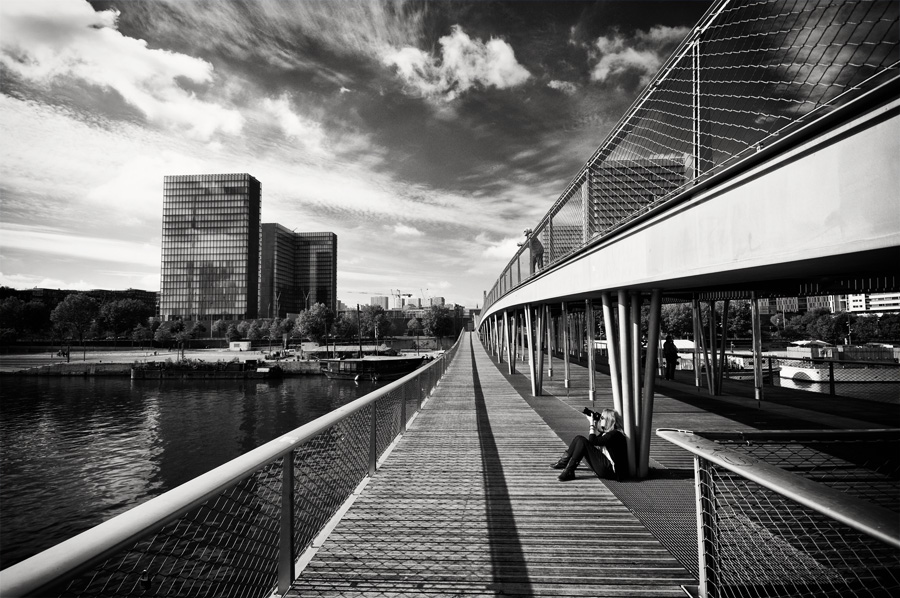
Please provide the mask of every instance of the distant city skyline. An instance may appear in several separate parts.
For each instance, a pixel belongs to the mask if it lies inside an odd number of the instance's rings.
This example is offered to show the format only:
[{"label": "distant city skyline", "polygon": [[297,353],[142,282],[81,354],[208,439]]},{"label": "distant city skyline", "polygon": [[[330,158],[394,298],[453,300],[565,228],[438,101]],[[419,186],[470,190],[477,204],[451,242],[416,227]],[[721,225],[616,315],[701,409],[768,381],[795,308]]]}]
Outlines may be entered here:
[{"label": "distant city skyline", "polygon": [[101,1],[4,0],[0,5],[0,175],[0,284],[17,288],[160,290],[162,176],[211,172],[249,172],[263,182],[262,220],[302,231],[332,231],[341,238],[336,296],[347,303],[366,302],[370,292],[388,297],[396,287],[444,296],[452,303],[475,307],[515,252],[523,229],[535,225],[711,2],[423,1],[259,2]]}]

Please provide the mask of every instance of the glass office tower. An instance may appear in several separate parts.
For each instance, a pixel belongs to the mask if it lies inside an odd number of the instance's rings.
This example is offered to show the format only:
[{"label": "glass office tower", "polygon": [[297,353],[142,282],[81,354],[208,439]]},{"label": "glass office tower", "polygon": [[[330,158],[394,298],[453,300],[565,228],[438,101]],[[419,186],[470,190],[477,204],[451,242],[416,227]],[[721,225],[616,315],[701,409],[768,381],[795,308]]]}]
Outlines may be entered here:
[{"label": "glass office tower", "polygon": [[164,192],[160,302],[160,316],[165,320],[180,318],[192,320],[240,320],[258,317],[261,185],[254,177],[244,174],[181,175],[164,177]]},{"label": "glass office tower", "polygon": [[295,233],[280,224],[267,223],[262,225],[261,275],[259,306],[261,318],[284,317],[289,313],[298,313],[318,303],[323,303],[334,311],[336,307],[336,272],[337,236],[331,232],[311,233]]},{"label": "glass office tower", "polygon": [[308,232],[306,233],[297,233],[299,254],[299,261],[301,265],[299,284],[301,292],[304,296],[304,308],[321,302],[337,314],[336,282],[337,264],[337,235],[330,232]]}]

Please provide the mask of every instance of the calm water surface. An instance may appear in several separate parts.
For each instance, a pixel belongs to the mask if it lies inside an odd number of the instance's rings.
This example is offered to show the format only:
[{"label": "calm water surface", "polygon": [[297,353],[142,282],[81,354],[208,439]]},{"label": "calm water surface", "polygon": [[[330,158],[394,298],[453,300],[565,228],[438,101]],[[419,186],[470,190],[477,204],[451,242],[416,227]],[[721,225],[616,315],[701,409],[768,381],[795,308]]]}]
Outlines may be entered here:
[{"label": "calm water surface", "polygon": [[329,380],[323,376],[303,376],[274,381],[134,381],[124,378],[33,378],[5,377],[0,380],[0,569],[11,565],[150,499],[377,388],[374,384]]}]

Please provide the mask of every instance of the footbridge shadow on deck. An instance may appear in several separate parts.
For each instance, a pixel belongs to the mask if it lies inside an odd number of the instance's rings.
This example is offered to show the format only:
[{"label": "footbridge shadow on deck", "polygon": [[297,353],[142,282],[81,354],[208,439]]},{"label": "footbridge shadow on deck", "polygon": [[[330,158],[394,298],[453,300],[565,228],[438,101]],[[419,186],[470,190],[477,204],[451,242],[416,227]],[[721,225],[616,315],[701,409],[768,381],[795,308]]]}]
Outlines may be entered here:
[{"label": "footbridge shadow on deck", "polygon": [[605,596],[629,594],[644,596],[684,596],[682,586],[696,583],[695,577],[686,570],[607,486],[586,469],[579,469],[575,482],[559,483],[550,465],[565,447],[559,436],[521,396],[491,362],[483,347],[468,335],[442,381],[378,471],[294,583],[288,596],[402,596]]}]

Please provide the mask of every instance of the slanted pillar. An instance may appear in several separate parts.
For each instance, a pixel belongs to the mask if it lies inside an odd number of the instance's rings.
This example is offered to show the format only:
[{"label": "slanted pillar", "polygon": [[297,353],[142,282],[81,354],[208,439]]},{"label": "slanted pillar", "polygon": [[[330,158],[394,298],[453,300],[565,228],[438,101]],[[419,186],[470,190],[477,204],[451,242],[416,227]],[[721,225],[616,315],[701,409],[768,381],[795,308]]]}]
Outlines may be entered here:
[{"label": "slanted pillar", "polygon": [[562,320],[561,325],[563,337],[562,342],[563,348],[564,370],[564,387],[568,389],[570,386],[570,328],[571,328],[567,306],[567,302],[562,302]]},{"label": "slanted pillar", "polygon": [[694,345],[693,362],[695,387],[699,389],[702,385],[701,378],[701,363],[700,350],[702,343],[701,315],[699,298],[698,300],[695,296],[692,300],[692,314],[693,336]]},{"label": "slanted pillar", "polygon": [[647,353],[645,358],[647,366],[644,372],[643,403],[641,411],[640,440],[638,452],[639,458],[637,475],[641,478],[647,477],[649,470],[650,443],[652,434],[652,422],[656,373],[654,368],[648,366],[656,363],[659,346],[660,334],[661,289],[653,289],[651,296],[648,330]]},{"label": "slanted pillar", "polygon": [[635,424],[633,413],[631,371],[629,327],[630,314],[628,308],[628,292],[621,288],[618,292],[619,338],[621,372],[623,419],[627,443],[627,450],[629,466],[629,475],[634,476],[636,471],[635,452]]},{"label": "slanted pillar", "polygon": [[613,397],[614,408],[621,416],[623,412],[623,407],[621,381],[619,370],[619,363],[616,339],[617,339],[616,329],[612,309],[611,298],[609,292],[604,292],[601,296],[602,301],[604,325],[607,347],[610,371],[610,379]]},{"label": "slanted pillar", "polygon": [[543,348],[546,322],[545,315],[545,311],[543,306],[539,306],[535,308],[535,350],[534,354],[535,360],[535,365],[534,369],[536,382],[535,385],[536,392],[533,396],[542,396],[542,390],[543,371],[544,361],[544,355]]},{"label": "slanted pillar", "polygon": [[754,371],[754,395],[759,407],[764,395],[763,386],[762,361],[761,338],[761,325],[757,294],[754,290],[751,294],[752,343]]},{"label": "slanted pillar", "polygon": [[511,375],[515,373],[516,369],[516,361],[518,357],[518,310],[513,310],[511,317],[510,344],[510,353],[508,361],[508,373]]},{"label": "slanted pillar", "polygon": [[502,334],[503,338],[502,340],[507,358],[507,363],[510,364],[512,363],[512,358],[510,349],[509,326],[509,315],[507,310],[504,310],[502,316],[503,320],[502,329]]},{"label": "slanted pillar", "polygon": [[534,353],[533,349],[534,343],[532,328],[532,310],[530,304],[526,304],[524,307],[525,312],[523,337],[526,345],[526,350],[528,361],[529,374],[531,383],[532,395],[538,396],[537,380],[536,379]]},{"label": "slanted pillar", "polygon": [[635,427],[636,448],[638,447],[641,433],[640,425],[642,420],[641,415],[641,340],[640,320],[641,295],[637,293],[630,293],[630,308],[631,313],[629,338],[631,339],[632,407],[632,416]]},{"label": "slanted pillar", "polygon": [[548,376],[551,380],[553,377],[553,352],[556,345],[555,332],[556,329],[555,322],[552,316],[550,305],[548,303],[545,307],[545,313],[547,328],[547,338]]},{"label": "slanted pillar", "polygon": [[594,318],[592,304],[592,300],[588,299],[585,302],[585,324],[587,351],[588,379],[588,397],[593,407],[596,393],[595,384],[595,352],[594,348],[595,342],[595,333]]},{"label": "slanted pillar", "polygon": [[716,331],[717,317],[715,311],[715,301],[708,302],[709,308],[709,351],[711,362],[711,366],[708,370],[709,374],[710,394],[713,396],[719,396],[718,379],[718,369],[716,347]]}]

